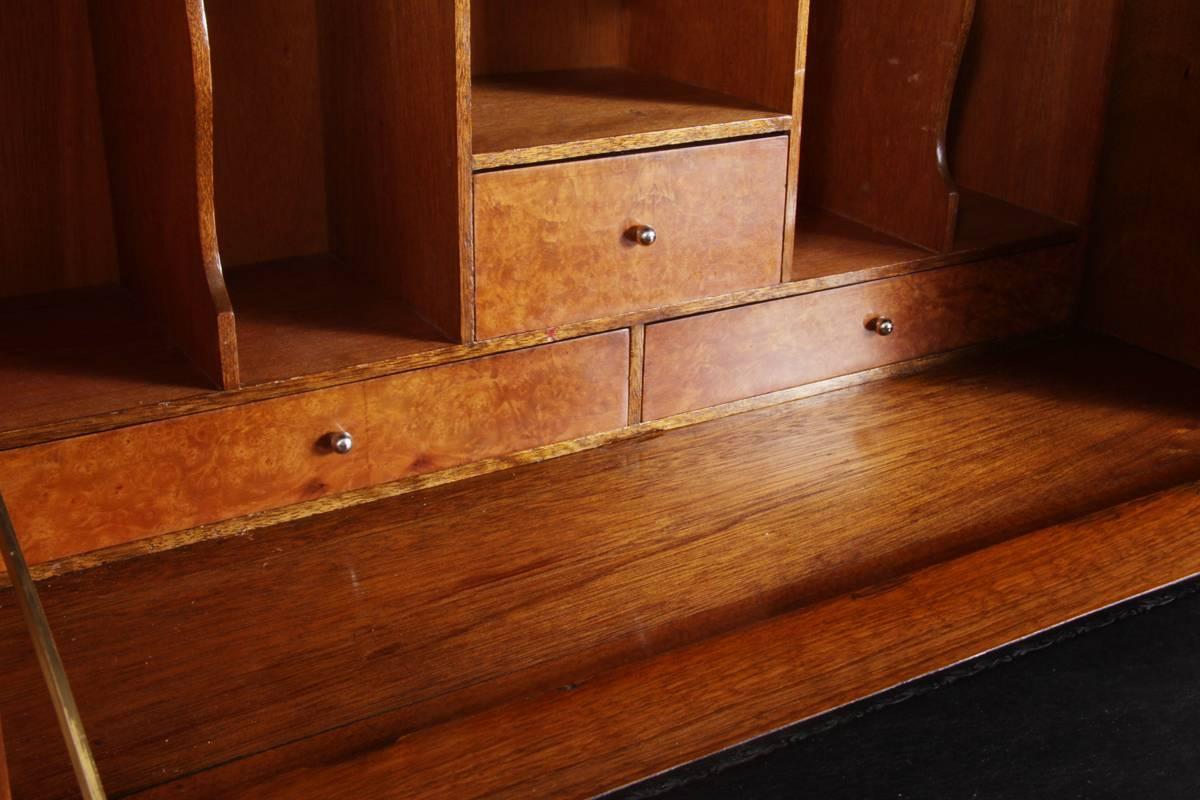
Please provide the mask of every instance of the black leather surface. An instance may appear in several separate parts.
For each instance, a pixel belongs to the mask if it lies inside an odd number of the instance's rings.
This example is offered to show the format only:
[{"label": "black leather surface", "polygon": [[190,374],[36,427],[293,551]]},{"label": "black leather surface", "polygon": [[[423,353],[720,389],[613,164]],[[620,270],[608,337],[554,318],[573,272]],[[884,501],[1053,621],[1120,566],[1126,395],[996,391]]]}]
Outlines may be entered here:
[{"label": "black leather surface", "polygon": [[649,797],[672,800],[734,798],[1200,798],[1200,583],[1192,581],[1101,613],[879,697],[726,752],[610,796],[624,799]]}]

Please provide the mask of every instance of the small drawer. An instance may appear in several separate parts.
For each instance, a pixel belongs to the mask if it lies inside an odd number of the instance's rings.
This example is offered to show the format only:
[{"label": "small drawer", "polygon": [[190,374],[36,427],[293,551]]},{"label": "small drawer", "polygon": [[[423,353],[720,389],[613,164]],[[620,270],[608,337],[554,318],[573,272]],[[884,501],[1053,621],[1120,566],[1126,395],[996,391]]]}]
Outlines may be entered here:
[{"label": "small drawer", "polygon": [[643,417],[654,419],[747,398],[947,350],[1045,328],[1067,320],[1072,306],[1076,269],[1070,247],[937,270],[664,322],[647,327],[645,342]]},{"label": "small drawer", "polygon": [[[43,562],[285,505],[622,427],[627,421],[629,345],[627,330],[441,366],[312,392],[29,447],[0,452],[0,484],[30,562]],[[351,434],[349,452],[337,453],[329,434]]]},{"label": "small drawer", "polygon": [[778,283],[784,230],[788,137],[773,137],[483,173],[475,177],[475,256],[477,336],[482,339],[609,316]]}]

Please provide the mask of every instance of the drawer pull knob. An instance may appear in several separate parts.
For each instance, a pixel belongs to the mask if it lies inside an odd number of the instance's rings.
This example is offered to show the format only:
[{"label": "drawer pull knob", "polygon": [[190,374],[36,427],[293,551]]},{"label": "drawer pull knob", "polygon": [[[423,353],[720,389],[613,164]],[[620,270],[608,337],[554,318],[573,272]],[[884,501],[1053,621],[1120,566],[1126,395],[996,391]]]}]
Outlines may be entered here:
[{"label": "drawer pull knob", "polygon": [[630,232],[632,239],[642,246],[648,247],[654,244],[657,240],[657,232],[653,227],[646,225],[639,225],[632,228]]},{"label": "drawer pull knob", "polygon": [[328,433],[327,440],[329,448],[334,452],[343,455],[348,454],[353,449],[353,437],[349,432],[344,431]]},{"label": "drawer pull knob", "polygon": [[881,336],[890,336],[895,330],[894,322],[889,318],[880,316],[872,319],[868,325],[868,328]]}]

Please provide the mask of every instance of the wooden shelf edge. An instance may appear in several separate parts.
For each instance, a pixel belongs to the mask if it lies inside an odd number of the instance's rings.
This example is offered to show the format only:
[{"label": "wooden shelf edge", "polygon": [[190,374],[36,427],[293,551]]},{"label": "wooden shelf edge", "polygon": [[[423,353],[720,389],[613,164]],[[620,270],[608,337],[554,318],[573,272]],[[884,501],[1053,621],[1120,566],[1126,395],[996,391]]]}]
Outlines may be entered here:
[{"label": "wooden shelf edge", "polygon": [[248,386],[236,391],[206,392],[149,405],[48,424],[0,431],[0,451],[164,419],[209,411],[398,373],[556,342],[638,325],[820,291],[828,289],[1074,243],[1081,237],[1078,229],[1065,227],[1053,233],[943,254],[934,254],[835,274],[794,279],[780,284],[651,309],[466,344],[448,343],[417,352],[346,368]]},{"label": "wooden shelf edge", "polygon": [[660,148],[789,132],[791,128],[791,115],[781,114],[761,118],[629,134],[585,140],[542,145],[495,152],[475,153],[471,159],[475,172],[502,168],[555,162],[592,156],[609,155]]},{"label": "wooden shelf edge", "polygon": [[[620,787],[871,696],[1136,597],[1200,574],[1200,550],[1194,546],[1200,509],[1200,483],[1189,483],[923,569],[895,582],[859,591],[606,673],[581,686],[521,700],[407,736],[389,748],[330,766],[305,768],[238,791],[234,796],[258,798],[307,796],[442,797],[590,796]],[[187,797],[186,782],[161,786],[137,797]],[[475,754],[468,765],[459,757],[464,751]]]}]

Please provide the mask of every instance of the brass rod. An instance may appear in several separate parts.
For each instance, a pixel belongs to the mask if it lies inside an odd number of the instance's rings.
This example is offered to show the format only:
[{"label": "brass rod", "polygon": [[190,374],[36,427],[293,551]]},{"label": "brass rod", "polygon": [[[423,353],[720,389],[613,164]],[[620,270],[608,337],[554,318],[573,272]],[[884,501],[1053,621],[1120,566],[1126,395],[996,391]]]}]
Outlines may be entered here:
[{"label": "brass rod", "polygon": [[3,498],[0,496],[0,549],[18,603],[31,636],[38,661],[52,700],[61,731],[66,744],[82,796],[86,800],[106,800],[103,787],[56,643]]}]

